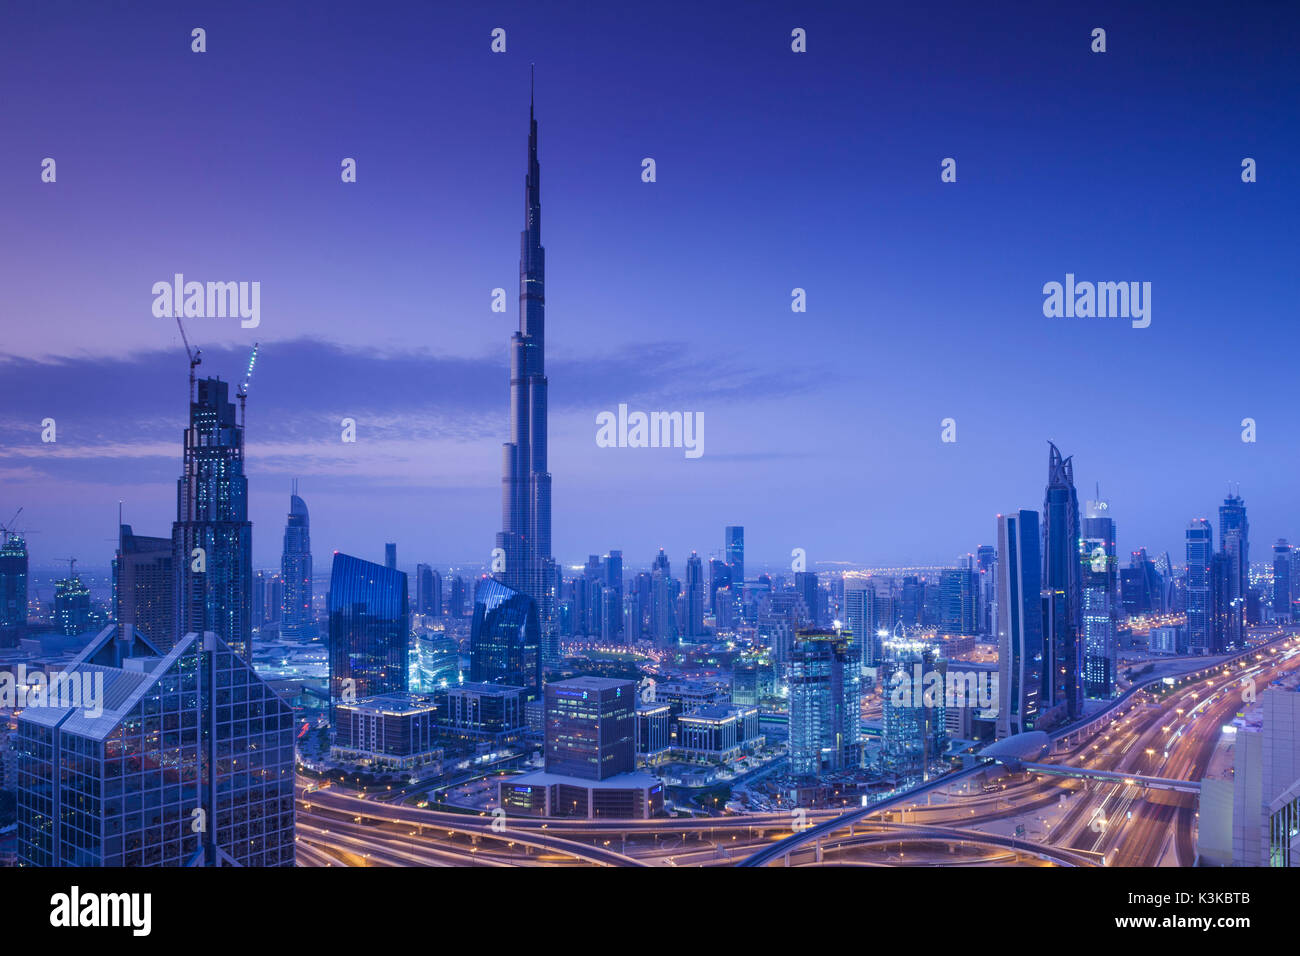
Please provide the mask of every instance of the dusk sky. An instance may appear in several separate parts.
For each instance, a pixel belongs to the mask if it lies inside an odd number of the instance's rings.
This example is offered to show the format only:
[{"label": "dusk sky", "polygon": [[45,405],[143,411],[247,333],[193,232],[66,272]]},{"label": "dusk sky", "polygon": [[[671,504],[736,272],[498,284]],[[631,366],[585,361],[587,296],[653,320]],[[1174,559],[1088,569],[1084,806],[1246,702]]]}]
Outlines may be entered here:
[{"label": "dusk sky", "polygon": [[[1194,516],[1213,519],[1231,481],[1247,502],[1255,561],[1281,536],[1300,539],[1296,502],[1297,186],[1300,18],[1294,3],[1129,10],[1131,4],[787,4],[508,4],[456,12],[431,3],[298,5],[7,3],[0,15],[0,522],[21,506],[34,566],[73,554],[87,567],[108,565],[120,499],[137,534],[170,535],[181,463],[187,364],[175,321],[152,314],[155,281],[260,281],[261,327],[201,317],[185,325],[206,373],[239,382],[253,341],[262,343],[246,414],[254,557],[259,567],[278,566],[291,478],[310,507],[318,571],[335,548],[377,561],[395,540],[401,566],[487,561],[501,522],[501,444],[508,437],[508,340],[516,325],[531,62],[536,64],[556,559],[567,565],[618,547],[635,569],[664,547],[678,572],[690,550],[717,551],[726,524],[745,525],[749,562],[780,564],[799,546],[813,563],[939,564],[994,540],[996,513],[1042,506],[1049,438],[1074,459],[1081,504],[1099,481],[1118,528],[1121,555],[1142,545],[1183,562],[1182,531]],[[595,416],[622,403],[633,409],[703,412],[705,450],[598,448]],[[1152,283],[1150,328],[1116,318],[1045,318],[1042,288],[1072,272],[1081,280]],[[790,51],[792,28],[807,29],[808,53]],[[342,158],[357,159],[358,182],[340,182]],[[207,53],[191,53],[191,28],[207,30]],[[340,442],[342,418],[357,420],[357,443]],[[943,158],[957,159],[957,182],[940,183]],[[1242,158],[1256,159],[1259,182],[1242,183]],[[507,289],[508,312],[490,311],[493,288]],[[507,52],[489,52],[494,27],[507,30]],[[57,420],[57,443],[41,442],[41,419]],[[1092,28],[1106,28],[1107,52],[1090,51]],[[790,311],[793,288],[807,290],[807,313]],[[41,182],[42,158],[57,160],[57,182]],[[945,417],[957,421],[957,442],[939,441]],[[657,182],[641,182],[644,157],[656,160]],[[1257,420],[1257,442],[1241,441],[1245,417]]]}]

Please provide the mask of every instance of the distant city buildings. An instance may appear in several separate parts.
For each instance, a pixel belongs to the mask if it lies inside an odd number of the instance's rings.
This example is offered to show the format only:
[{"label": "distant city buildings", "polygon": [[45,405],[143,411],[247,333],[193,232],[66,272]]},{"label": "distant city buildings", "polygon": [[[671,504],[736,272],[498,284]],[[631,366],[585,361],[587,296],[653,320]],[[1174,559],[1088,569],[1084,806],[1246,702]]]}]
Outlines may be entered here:
[{"label": "distant city buildings", "polygon": [[25,540],[20,534],[12,534],[6,530],[3,534],[3,542],[0,546],[0,629],[26,626],[28,619],[28,554]]}]

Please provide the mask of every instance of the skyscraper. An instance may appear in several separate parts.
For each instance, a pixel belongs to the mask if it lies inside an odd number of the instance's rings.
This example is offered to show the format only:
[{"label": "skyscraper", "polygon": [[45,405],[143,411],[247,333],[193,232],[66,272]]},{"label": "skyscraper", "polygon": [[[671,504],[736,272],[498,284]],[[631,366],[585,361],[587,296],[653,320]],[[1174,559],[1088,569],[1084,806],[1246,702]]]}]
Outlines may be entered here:
[{"label": "skyscraper", "polygon": [[55,582],[53,611],[55,624],[60,633],[69,636],[80,635],[92,629],[92,617],[90,589],[82,582],[81,577],[70,572],[69,577]]},{"label": "skyscraper", "polygon": [[123,631],[136,627],[157,649],[165,651],[172,647],[174,639],[174,562],[171,538],[151,537],[134,534],[130,525],[120,525],[119,547],[113,566],[114,620]]},{"label": "skyscraper", "polygon": [[418,564],[416,575],[416,611],[423,615],[440,616],[442,612],[442,582],[440,574],[431,566],[424,564]]},{"label": "skyscraper", "polygon": [[582,676],[568,680],[549,683],[545,690],[545,764],[547,773],[599,780],[634,771],[636,762],[635,720],[636,704],[635,684],[631,681],[591,676]]},{"label": "skyscraper", "polygon": [[395,542],[389,542],[385,544],[385,567],[391,570],[396,570],[397,566],[397,546]]},{"label": "skyscraper", "polygon": [[815,627],[820,625],[820,598],[817,572],[795,572],[795,588],[803,598],[808,611],[808,620],[804,622]]},{"label": "skyscraper", "polygon": [[280,635],[292,639],[311,636],[315,631],[312,610],[312,560],[309,529],[310,523],[308,510],[303,499],[297,495],[297,481],[294,480],[283,543],[281,574],[283,586]]},{"label": "skyscraper", "polygon": [[492,578],[485,578],[479,581],[475,596],[470,642],[470,680],[477,683],[502,684],[524,688],[528,700],[540,699],[542,692],[540,635],[536,604],[530,597],[507,586]]},{"label": "skyscraper", "polygon": [[293,715],[288,705],[216,635],[188,633],[165,654],[135,629],[115,625],[100,632],[66,670],[70,678],[103,680],[100,714],[81,707],[29,707],[19,718],[18,854],[22,863],[35,866],[115,867],[132,866],[291,866],[295,864]]},{"label": "skyscraper", "polygon": [[1249,528],[1244,501],[1238,494],[1228,494],[1219,510],[1220,528],[1219,550],[1225,554],[1228,562],[1226,604],[1224,615],[1227,627],[1224,637],[1224,646],[1242,646],[1245,632],[1247,597],[1249,586]]},{"label": "skyscraper", "polygon": [[190,422],[184,436],[183,472],[177,484],[177,520],[173,525],[172,538],[176,585],[174,642],[186,634],[211,631],[238,655],[247,656],[251,650],[251,595],[252,573],[251,528],[247,508],[248,487],[244,471],[244,428],[236,419],[235,407],[228,399],[228,384],[216,377],[199,380],[190,403]]},{"label": "skyscraper", "polygon": [[1285,539],[1278,539],[1274,546],[1272,607],[1275,618],[1284,621],[1289,621],[1291,616],[1293,585],[1291,573],[1294,561],[1293,550]]},{"label": "skyscraper", "polygon": [[0,629],[27,625],[28,555],[24,537],[6,531],[0,551]]},{"label": "skyscraper", "polygon": [[861,682],[858,652],[853,646],[852,635],[845,631],[800,630],[796,632],[787,669],[790,705],[789,732],[790,770],[796,777],[858,767],[861,762]]},{"label": "skyscraper", "polygon": [[724,546],[725,560],[731,571],[731,581],[735,586],[738,593],[741,589],[745,581],[744,540],[744,526],[726,526],[724,532]]},{"label": "skyscraper", "polygon": [[1210,653],[1215,645],[1212,568],[1213,554],[1213,531],[1209,521],[1205,519],[1194,519],[1186,530],[1186,623],[1190,653],[1201,654]]},{"label": "skyscraper", "polygon": [[547,645],[553,644],[556,570],[551,554],[551,478],[547,464],[547,382],[544,363],[545,325],[545,254],[541,241],[540,170],[538,160],[538,128],[530,93],[530,123],[525,194],[525,227],[521,233],[519,325],[511,340],[511,439],[503,447],[503,530],[497,535],[497,546],[504,553],[504,571],[497,573],[497,580],[512,591],[522,593],[534,601],[539,628],[547,635]]},{"label": "skyscraper", "polygon": [[1118,627],[1118,570],[1115,525],[1110,515],[1109,503],[1100,498],[1098,489],[1097,498],[1088,502],[1082,525],[1082,540],[1080,548],[1083,605],[1082,614],[1084,652],[1083,676],[1085,696],[1093,698],[1110,698],[1114,689],[1116,642]]},{"label": "skyscraper", "polygon": [[338,702],[409,690],[409,663],[410,629],[408,586],[406,574],[355,557],[335,552],[331,572],[329,599],[329,646],[331,711]]},{"label": "skyscraper", "polygon": [[1017,513],[998,516],[997,573],[997,632],[999,647],[999,705],[997,735],[1001,738],[1035,729],[1042,707],[1045,659],[1039,549],[1038,517],[1035,511],[1022,510]]},{"label": "skyscraper", "polygon": [[1043,505],[1043,589],[1045,646],[1044,717],[1050,710],[1058,722],[1068,722],[1083,714],[1083,665],[1081,568],[1079,558],[1080,525],[1078,501],[1073,479],[1072,458],[1063,458],[1055,445],[1049,441],[1049,476]]},{"label": "skyscraper", "polygon": [[705,637],[704,621],[705,587],[702,559],[693,551],[687,560],[683,594],[684,606],[684,623],[683,636],[688,640],[696,640]]}]

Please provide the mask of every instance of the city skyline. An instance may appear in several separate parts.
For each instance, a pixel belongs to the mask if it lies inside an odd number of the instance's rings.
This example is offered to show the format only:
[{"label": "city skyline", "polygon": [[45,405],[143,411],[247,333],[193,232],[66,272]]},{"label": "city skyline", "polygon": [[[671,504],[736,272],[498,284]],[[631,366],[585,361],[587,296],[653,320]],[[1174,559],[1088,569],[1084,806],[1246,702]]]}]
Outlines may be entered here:
[{"label": "city skyline", "polygon": [[[618,547],[638,566],[662,546],[677,559],[712,552],[718,524],[748,527],[751,561],[778,566],[799,546],[812,564],[944,563],[993,539],[996,515],[1034,503],[1043,440],[1072,449],[1083,488],[1100,480],[1116,510],[1119,551],[1177,552],[1188,519],[1212,515],[1221,487],[1235,481],[1251,501],[1253,523],[1271,537],[1300,538],[1289,511],[1285,455],[1300,431],[1285,415],[1285,377],[1247,375],[1231,395],[1177,387],[1197,356],[1255,362],[1285,326],[1270,304],[1285,299],[1285,235],[1293,198],[1264,157],[1288,154],[1296,132],[1269,119],[1290,88],[1277,36],[1260,23],[1204,32],[1197,11],[1162,34],[1162,57],[1220,54],[1188,83],[1149,85],[1142,106],[1127,105],[1150,48],[1113,43],[1104,81],[1059,13],[1034,13],[1042,50],[985,26],[983,47],[962,49],[948,66],[984,94],[998,91],[985,60],[1033,51],[1023,68],[1043,94],[984,118],[967,96],[910,86],[907,53],[887,51],[863,78],[847,72],[849,37],[902,31],[906,21],[806,18],[813,52],[796,67],[785,59],[785,18],[762,10],[726,43],[708,39],[719,13],[706,14],[699,37],[643,22],[646,60],[675,49],[676,72],[598,52],[610,92],[592,91],[563,55],[620,17],[511,19],[509,52],[493,57],[468,16],[439,22],[455,43],[446,62],[406,61],[396,90],[348,74],[366,118],[332,122],[322,106],[336,90],[321,61],[303,53],[294,85],[327,133],[308,144],[272,133],[276,100],[253,82],[284,79],[279,48],[240,29],[238,13],[218,15],[210,58],[247,57],[248,79],[219,81],[179,59],[174,89],[147,88],[145,109],[123,116],[117,149],[86,148],[50,126],[79,74],[50,24],[12,14],[28,48],[0,69],[6,79],[48,62],[56,107],[37,114],[17,106],[13,148],[0,155],[0,189],[28,246],[10,248],[9,309],[41,320],[7,324],[0,463],[9,513],[23,505],[34,567],[76,553],[84,566],[107,566],[119,499],[138,534],[163,534],[175,475],[184,364],[174,322],[151,314],[149,285],[172,274],[263,283],[261,326],[203,318],[186,323],[208,373],[236,381],[254,340],[263,343],[247,439],[255,565],[274,568],[288,482],[300,476],[317,530],[318,566],[335,550],[366,555],[397,535],[410,562],[489,561],[505,413],[499,401],[510,315],[491,311],[492,289],[510,289],[522,92],[532,60],[548,119],[549,242],[557,256],[549,292],[559,321],[551,338],[549,468],[556,476],[554,554],[564,565]],[[237,151],[204,172],[218,193],[249,196],[232,210],[197,192],[183,151],[196,132],[157,142],[139,125],[199,89],[231,126],[270,146],[260,173]],[[594,416],[621,403],[708,413],[708,447],[697,461],[669,451],[598,448]],[[1044,318],[1040,288],[1067,275],[1153,281],[1153,325]],[[112,20],[87,12],[114,53],[97,67],[126,89],[149,81],[128,59],[146,43],[156,57],[167,23],[136,10]],[[165,219],[169,242],[116,250],[110,267],[86,245],[123,201],[187,211]],[[1070,134],[1048,102],[1119,117],[1106,151],[1083,142],[1067,155],[1046,145]],[[1080,363],[1095,355],[1106,370],[1080,403],[1077,388],[1056,392],[1043,349]],[[706,80],[755,123],[704,127],[686,92]],[[955,11],[926,38],[935,50],[959,45],[970,14]],[[417,104],[441,117],[434,133],[398,134],[397,117]],[[1112,19],[1111,37],[1149,36],[1150,14],[1134,11]],[[416,95],[444,73],[462,78],[457,102]],[[1248,49],[1254,116],[1232,118]],[[948,132],[909,137],[906,115],[923,108]],[[360,63],[387,50],[372,30],[348,38]],[[247,225],[263,226],[294,254],[242,241]],[[1192,245],[1199,217],[1213,216],[1221,246]],[[1157,133],[1180,145],[1171,170],[1150,149]],[[896,99],[861,105],[861,83],[885,83]],[[1201,104],[1197,121],[1157,108],[1175,97]],[[1240,182],[1240,156],[1259,154],[1260,182]],[[58,182],[40,183],[37,160],[60,156]],[[349,24],[308,26],[307,50]],[[358,183],[338,182],[338,160],[357,155]],[[940,183],[939,160],[957,156],[958,182]],[[339,442],[342,418],[356,418],[358,443]],[[762,216],[768,244],[756,250],[746,238]],[[1258,443],[1241,442],[1242,418],[1258,420]],[[794,287],[807,289],[808,313],[789,311]],[[39,441],[44,417],[58,422],[57,443]],[[657,182],[640,181],[645,156],[658,160]],[[956,419],[957,442],[941,443],[941,422]],[[1064,201],[1054,187],[1063,176],[1079,187]]]}]

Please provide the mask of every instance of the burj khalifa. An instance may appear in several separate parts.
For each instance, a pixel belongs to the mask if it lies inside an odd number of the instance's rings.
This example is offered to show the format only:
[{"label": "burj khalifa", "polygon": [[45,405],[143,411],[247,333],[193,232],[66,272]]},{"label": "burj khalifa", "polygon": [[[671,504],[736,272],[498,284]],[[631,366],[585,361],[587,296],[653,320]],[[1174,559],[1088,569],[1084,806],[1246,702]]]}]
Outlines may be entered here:
[{"label": "burj khalifa", "polygon": [[551,478],[547,463],[547,381],[544,364],[544,287],[545,255],[541,240],[540,175],[537,154],[538,128],[530,89],[530,123],[527,173],[525,183],[525,227],[521,234],[519,308],[519,329],[511,339],[511,440],[504,444],[502,489],[503,529],[498,536],[493,571],[498,581],[536,601],[544,657],[553,656],[554,612],[558,572],[551,555]]}]

